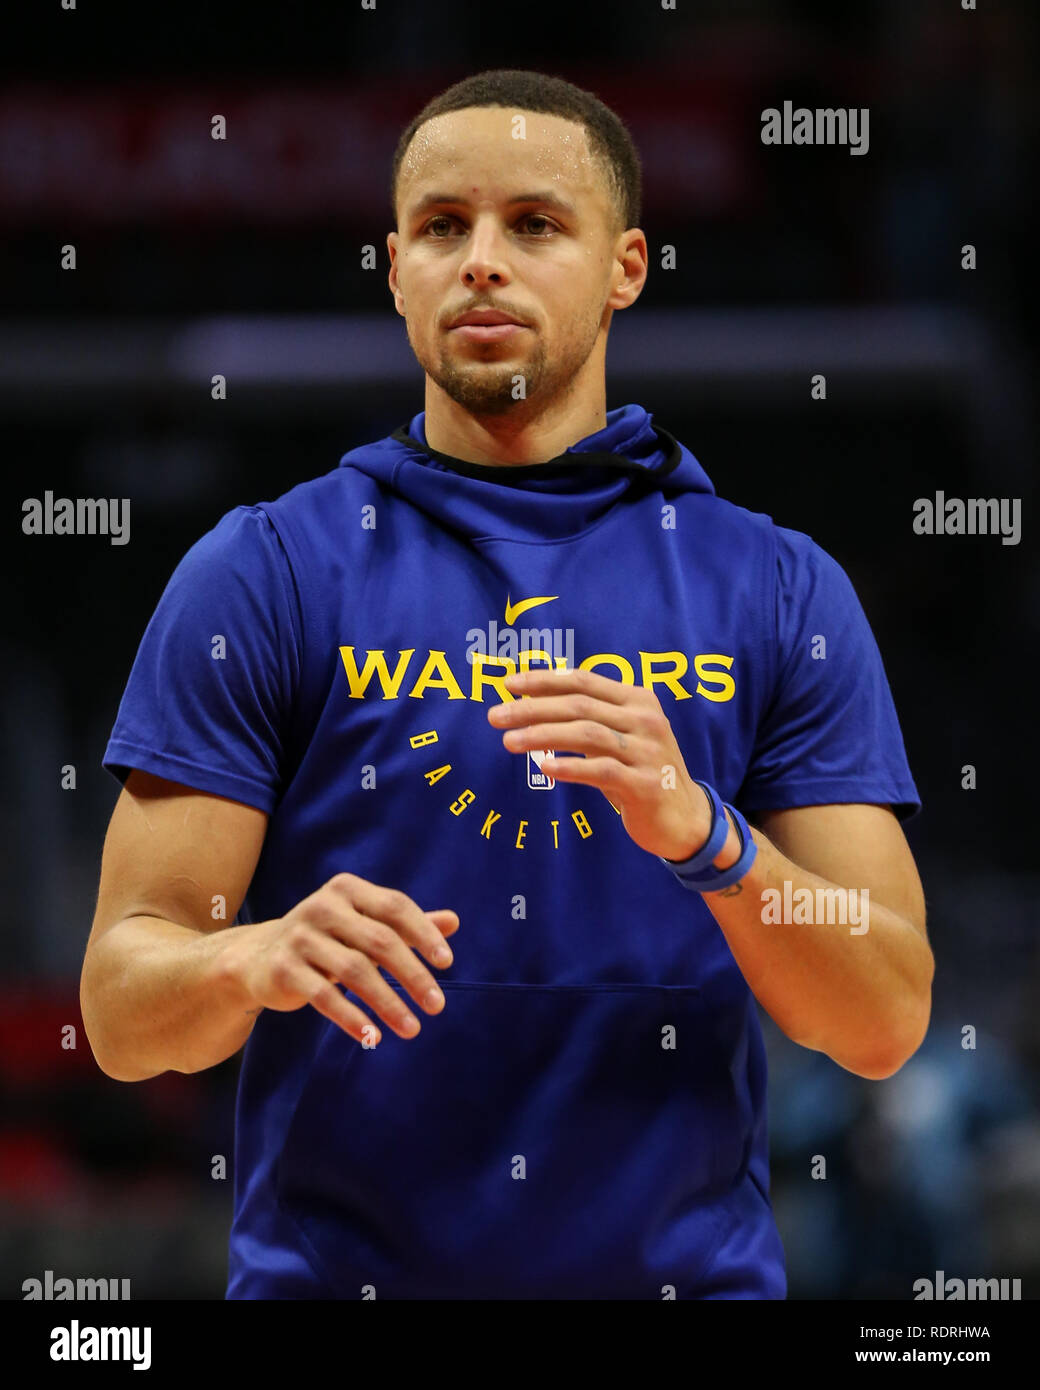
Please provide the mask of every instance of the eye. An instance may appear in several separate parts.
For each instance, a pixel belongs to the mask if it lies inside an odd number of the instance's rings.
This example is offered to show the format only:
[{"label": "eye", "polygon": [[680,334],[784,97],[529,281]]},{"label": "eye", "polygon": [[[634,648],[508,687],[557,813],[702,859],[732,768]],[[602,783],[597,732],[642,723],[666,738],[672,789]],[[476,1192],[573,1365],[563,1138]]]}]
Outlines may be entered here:
[{"label": "eye", "polygon": [[[526,224],[530,227],[531,223],[538,223],[542,225],[546,231],[552,231],[555,225],[545,216],[541,214],[530,214],[521,219],[521,225]],[[537,231],[533,234],[539,235]]]},{"label": "eye", "polygon": [[445,214],[434,216],[426,225],[425,232],[431,232],[432,230],[435,237],[441,235],[434,230],[437,224],[443,224],[449,232],[454,219]]}]

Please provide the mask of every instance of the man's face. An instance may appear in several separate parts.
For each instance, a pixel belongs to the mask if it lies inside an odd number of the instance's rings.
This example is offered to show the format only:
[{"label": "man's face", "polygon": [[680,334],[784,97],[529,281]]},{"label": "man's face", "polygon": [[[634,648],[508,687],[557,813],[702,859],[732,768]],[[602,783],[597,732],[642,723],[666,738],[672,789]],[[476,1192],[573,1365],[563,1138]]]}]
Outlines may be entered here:
[{"label": "man's face", "polygon": [[[475,415],[496,415],[563,399],[611,320],[606,304],[621,270],[615,255],[615,215],[603,169],[592,159],[583,126],[556,116],[496,107],[467,109],[431,119],[419,128],[402,162],[397,193],[398,231],[387,236],[391,259],[390,283],[414,353],[426,373],[451,399]],[[519,321],[519,326],[452,327],[457,317],[472,310],[499,310]],[[515,378],[523,378],[523,397],[520,401]],[[523,117],[524,139],[513,136]]]}]

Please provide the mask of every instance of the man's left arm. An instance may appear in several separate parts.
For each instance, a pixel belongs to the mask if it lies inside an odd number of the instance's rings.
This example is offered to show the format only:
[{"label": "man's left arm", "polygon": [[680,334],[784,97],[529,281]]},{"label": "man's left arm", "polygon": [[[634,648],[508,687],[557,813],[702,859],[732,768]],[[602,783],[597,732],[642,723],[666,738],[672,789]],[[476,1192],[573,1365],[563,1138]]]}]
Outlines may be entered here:
[{"label": "man's left arm", "polygon": [[[760,812],[751,831],[758,849],[750,869],[733,885],[702,894],[752,992],[776,1023],[794,1042],[824,1052],[842,1067],[873,1080],[893,1075],[921,1044],[929,1022],[934,961],[926,936],[923,894],[916,867],[897,818],[887,805],[840,803]],[[505,677],[508,702],[488,707],[488,722],[502,730],[505,749],[523,755],[528,749],[556,750],[540,764],[557,779],[597,786],[619,813],[627,833],[642,849],[679,864],[708,843],[712,812],[709,799],[691,775],[656,694],[588,671],[530,670]],[[727,811],[728,837],[712,863],[719,871],[737,863],[740,837]],[[840,906],[856,907],[854,930]]]},{"label": "man's left arm", "polygon": [[[834,804],[758,812],[750,829],[759,849],[748,873],[736,883],[703,896],[752,992],[784,1033],[801,1045],[824,1052],[845,1069],[874,1080],[891,1076],[920,1046],[929,1025],[934,958],[927,939],[924,895],[915,863],[898,819],[886,805]],[[739,858],[740,839],[731,821],[728,839],[713,864],[721,870]]]}]

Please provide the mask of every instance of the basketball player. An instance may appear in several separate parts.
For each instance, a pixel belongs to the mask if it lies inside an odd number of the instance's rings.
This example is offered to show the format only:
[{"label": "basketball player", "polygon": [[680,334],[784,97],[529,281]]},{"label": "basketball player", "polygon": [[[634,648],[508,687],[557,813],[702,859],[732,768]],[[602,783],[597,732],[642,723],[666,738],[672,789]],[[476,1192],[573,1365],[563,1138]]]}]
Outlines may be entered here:
[{"label": "basketball player", "polygon": [[648,273],[637,156],[623,122],[591,94],[536,72],[493,71],[462,81],[424,108],[403,134],[394,164],[389,286],[425,378],[425,409],[390,436],[348,451],[335,469],[270,501],[233,508],[180,561],[143,636],[103,762],[124,783],[105,841],[97,908],[81,978],[82,1013],[98,1065],[116,1080],[204,1070],[244,1049],[237,1106],[228,1298],[784,1298],[784,1258],[769,1199],[765,1060],[756,999],[789,1038],[867,1079],[890,1077],[927,1032],[933,971],[921,886],[900,822],[920,808],[879,651],[845,571],[807,536],[720,499],[696,458],[637,403],[606,411],[605,352],[612,315],[636,302]]}]

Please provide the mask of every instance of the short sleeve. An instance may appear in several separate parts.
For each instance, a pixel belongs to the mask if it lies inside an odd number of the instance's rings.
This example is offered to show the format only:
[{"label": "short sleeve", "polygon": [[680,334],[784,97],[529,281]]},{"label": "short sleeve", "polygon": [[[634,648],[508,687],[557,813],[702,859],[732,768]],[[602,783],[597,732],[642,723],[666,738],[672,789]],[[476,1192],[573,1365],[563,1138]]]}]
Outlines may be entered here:
[{"label": "short sleeve", "polygon": [[891,804],[899,820],[910,819],[922,805],[910,771],[896,711],[878,646],[853,586],[843,568],[807,535],[775,526],[777,546],[777,680],[773,696],[760,721],[747,773],[736,802],[743,812],[837,803]]},{"label": "short sleeve", "polygon": [[123,783],[132,767],[272,812],[282,789],[287,727],[300,674],[301,617],[289,563],[270,518],[257,506],[241,506],[230,511],[189,549],[172,574],[142,637],[101,764]]}]

